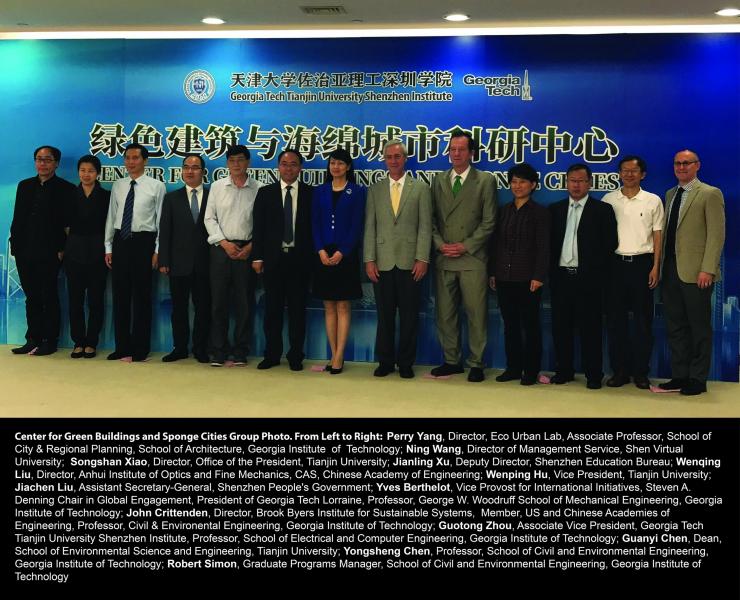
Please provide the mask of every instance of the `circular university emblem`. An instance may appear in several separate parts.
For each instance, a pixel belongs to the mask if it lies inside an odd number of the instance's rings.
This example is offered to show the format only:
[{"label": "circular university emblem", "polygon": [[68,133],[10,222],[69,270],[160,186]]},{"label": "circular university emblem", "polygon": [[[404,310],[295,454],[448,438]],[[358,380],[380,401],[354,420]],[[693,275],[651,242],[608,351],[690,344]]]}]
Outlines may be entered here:
[{"label": "circular university emblem", "polygon": [[183,84],[183,91],[186,96],[191,102],[201,104],[207,102],[213,97],[216,88],[214,79],[209,72],[202,70],[196,70],[188,74]]}]

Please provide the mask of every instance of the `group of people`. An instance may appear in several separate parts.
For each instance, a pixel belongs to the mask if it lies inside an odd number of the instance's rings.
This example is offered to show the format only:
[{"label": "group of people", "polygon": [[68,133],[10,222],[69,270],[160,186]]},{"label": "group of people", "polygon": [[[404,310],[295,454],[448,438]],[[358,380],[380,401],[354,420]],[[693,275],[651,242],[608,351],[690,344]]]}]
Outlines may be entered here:
[{"label": "group of people", "polygon": [[[235,144],[226,151],[227,176],[204,187],[204,159],[198,154],[185,155],[182,168],[184,187],[167,194],[163,183],[146,176],[147,148],[133,142],[124,151],[128,176],[115,182],[109,194],[97,183],[100,161],[89,154],[78,161],[80,184],[76,187],[55,175],[61,151],[48,145],[34,151],[37,176],[19,183],[10,239],[26,301],[27,323],[26,343],[13,353],[43,355],[56,352],[60,325],[57,274],[62,262],[67,275],[73,358],[94,358],[102,323],[107,270],[112,270],[115,349],[107,359],[146,360],[150,351],[152,271],[157,269],[170,279],[174,349],[161,360],[171,362],[190,356],[214,366],[247,364],[256,277],[261,278],[264,291],[265,352],[258,369],[277,367],[283,354],[283,315],[287,304],[289,347],[285,356],[292,371],[303,369],[307,296],[311,293],[324,301],[326,329],[331,355],[325,370],[333,375],[342,373],[351,317],[351,301],[361,297],[361,261],[374,289],[378,316],[375,377],[386,377],[397,369],[402,378],[414,378],[420,286],[433,261],[436,292],[436,323],[445,362],[430,371],[435,378],[464,372],[460,308],[467,318],[469,382],[485,380],[483,356],[487,341],[487,288],[495,289],[504,323],[506,369],[495,379],[531,385],[538,381],[543,343],[539,313],[543,286],[549,282],[556,367],[550,383],[564,384],[575,379],[574,338],[580,336],[582,366],[590,390],[602,387],[602,318],[606,312],[612,373],[605,385],[616,388],[630,382],[647,390],[652,343],[653,292],[661,280],[673,378],[658,387],[692,396],[705,391],[711,358],[711,291],[718,277],[725,230],[722,192],[696,179],[701,164],[696,153],[685,149],[674,156],[674,171],[679,185],[666,192],[665,203],[640,187],[648,169],[642,157],[625,155],[618,164],[622,187],[599,200],[589,195],[593,173],[586,164],[571,164],[564,178],[569,197],[544,208],[532,198],[540,179],[531,164],[517,164],[507,172],[513,201],[497,209],[497,189],[493,176],[471,166],[477,149],[469,132],[453,131],[449,144],[450,169],[437,175],[429,187],[406,172],[407,149],[400,140],[388,140],[382,152],[388,175],[366,189],[356,184],[351,154],[339,148],[329,155],[325,183],[315,188],[300,181],[303,157],[293,148],[278,155],[279,182],[264,186],[249,176],[250,151]],[[231,315],[235,321],[231,342],[228,335]],[[189,305],[195,306],[191,336]],[[635,335],[628,336],[630,311]]]}]

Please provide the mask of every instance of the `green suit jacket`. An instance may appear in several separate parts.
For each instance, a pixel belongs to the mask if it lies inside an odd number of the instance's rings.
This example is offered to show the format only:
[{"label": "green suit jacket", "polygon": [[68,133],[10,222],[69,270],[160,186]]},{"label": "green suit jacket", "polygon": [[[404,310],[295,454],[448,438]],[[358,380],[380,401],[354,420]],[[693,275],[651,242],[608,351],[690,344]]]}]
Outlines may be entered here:
[{"label": "green suit jacket", "polygon": [[[696,283],[699,272],[706,272],[714,275],[715,281],[721,279],[720,266],[720,258],[725,238],[725,224],[724,201],[722,192],[717,188],[698,181],[683,198],[677,223],[675,248],[678,274],[681,280],[686,283]],[[665,197],[666,208],[664,218],[662,258],[666,255],[665,249],[667,226],[673,200],[678,186],[667,191]]]},{"label": "green suit jacket", "polygon": [[452,169],[436,175],[432,184],[433,224],[432,234],[434,247],[437,251],[445,243],[463,243],[467,251],[462,257],[450,258],[437,254],[435,267],[446,270],[486,270],[488,258],[488,240],[494,229],[497,209],[496,186],[492,175],[472,167],[457,197],[453,196],[450,180]]},{"label": "green suit jacket", "polygon": [[431,248],[431,202],[429,186],[414,179],[407,173],[404,179],[398,214],[394,216],[390,195],[390,185],[387,177],[377,182],[368,188],[365,217],[364,242],[364,262],[374,261],[380,271],[389,271],[396,267],[405,270],[411,270],[416,260],[428,262]]}]

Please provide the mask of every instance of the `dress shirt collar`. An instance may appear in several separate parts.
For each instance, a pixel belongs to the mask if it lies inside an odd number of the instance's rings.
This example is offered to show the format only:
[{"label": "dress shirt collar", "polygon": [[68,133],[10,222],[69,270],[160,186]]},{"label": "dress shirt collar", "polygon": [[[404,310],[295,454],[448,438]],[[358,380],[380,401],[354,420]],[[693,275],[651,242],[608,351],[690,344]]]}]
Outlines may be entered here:
[{"label": "dress shirt collar", "polygon": [[686,192],[690,191],[699,182],[698,178],[695,177],[693,180],[688,183],[684,185],[679,184],[678,183],[677,188],[679,187],[683,188]]},{"label": "dress shirt collar", "polygon": [[586,203],[589,198],[589,196],[588,195],[578,201],[569,196],[569,208],[572,208],[575,204],[579,204],[582,208],[585,207]]},{"label": "dress shirt collar", "polygon": [[450,182],[453,186],[455,180],[458,175],[461,177],[461,184],[464,184],[471,170],[471,165],[468,165],[467,169],[461,173],[457,173],[453,168],[450,173]]},{"label": "dress shirt collar", "polygon": [[283,192],[289,185],[291,186],[291,190],[298,190],[299,183],[299,179],[290,184],[287,183],[281,179],[280,181],[281,189]]}]

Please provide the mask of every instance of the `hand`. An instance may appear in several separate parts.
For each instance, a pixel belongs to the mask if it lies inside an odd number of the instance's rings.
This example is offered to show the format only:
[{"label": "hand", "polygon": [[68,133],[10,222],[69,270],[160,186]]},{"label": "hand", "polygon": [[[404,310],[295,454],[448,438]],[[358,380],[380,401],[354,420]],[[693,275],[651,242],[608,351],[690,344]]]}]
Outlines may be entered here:
[{"label": "hand", "polygon": [[374,261],[370,261],[365,263],[365,267],[366,273],[369,279],[374,283],[378,283],[379,279],[379,271],[375,262]]},{"label": "hand", "polygon": [[334,254],[329,258],[329,262],[331,266],[337,266],[341,261],[343,257],[343,254],[338,250],[334,252]]},{"label": "hand", "polygon": [[326,266],[330,266],[331,265],[329,257],[327,252],[323,249],[319,251],[319,257],[322,264],[322,265]]},{"label": "hand", "polygon": [[530,281],[530,292],[535,292],[540,288],[543,286],[543,282],[534,279]]},{"label": "hand", "polygon": [[58,258],[59,262],[62,262],[64,254],[64,253],[65,252],[61,251],[57,253]]},{"label": "hand", "polygon": [[652,270],[651,270],[649,274],[648,281],[649,289],[654,289],[659,282],[659,270],[657,266],[654,266]]},{"label": "hand", "polygon": [[264,269],[264,263],[261,261],[256,261],[252,263],[252,267],[256,274],[262,274]]},{"label": "hand", "polygon": [[157,270],[158,266],[158,253],[154,253],[152,256],[151,261],[151,266],[152,270]]},{"label": "hand", "polygon": [[112,253],[106,253],[104,258],[106,266],[110,269],[112,269]]},{"label": "hand", "polygon": [[452,243],[450,244],[443,244],[440,249],[443,255],[450,258],[458,258],[466,253],[466,249],[463,243]]},{"label": "hand", "polygon": [[425,261],[416,260],[412,269],[412,274],[414,281],[418,282],[426,275],[428,268],[428,263],[424,262]]},{"label": "hand", "polygon": [[496,289],[496,280],[495,276],[490,276],[488,282],[488,284],[491,290],[495,291]]},{"label": "hand", "polygon": [[713,284],[714,278],[712,274],[705,272],[699,272],[697,279],[697,285],[700,289],[704,289],[709,288]]},{"label": "hand", "polygon": [[250,242],[241,248],[234,259],[236,260],[240,260],[244,261],[248,260],[248,259],[251,254],[252,248],[252,243]]},{"label": "hand", "polygon": [[169,267],[164,266],[160,266],[159,268],[159,272],[166,275],[169,274],[170,269],[169,268]]},{"label": "hand", "polygon": [[219,244],[224,250],[229,258],[233,259],[237,259],[238,254],[240,250],[239,246],[234,243],[230,242],[226,240],[222,240]]}]

